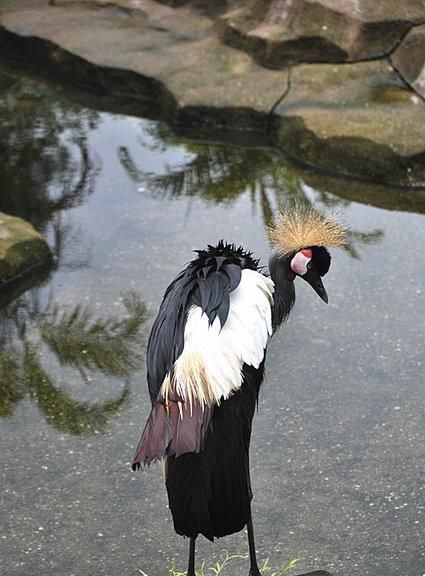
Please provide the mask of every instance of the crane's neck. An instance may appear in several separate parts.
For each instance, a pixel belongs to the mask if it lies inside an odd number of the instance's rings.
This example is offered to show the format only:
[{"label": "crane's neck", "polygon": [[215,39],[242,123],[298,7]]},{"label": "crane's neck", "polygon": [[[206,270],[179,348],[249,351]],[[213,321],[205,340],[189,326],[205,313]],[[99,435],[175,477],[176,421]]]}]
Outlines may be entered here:
[{"label": "crane's neck", "polygon": [[290,258],[287,256],[282,256],[274,252],[272,252],[269,262],[269,267],[270,275],[275,285],[273,313],[272,314],[273,331],[275,331],[287,318],[295,302],[294,274],[290,268]]}]

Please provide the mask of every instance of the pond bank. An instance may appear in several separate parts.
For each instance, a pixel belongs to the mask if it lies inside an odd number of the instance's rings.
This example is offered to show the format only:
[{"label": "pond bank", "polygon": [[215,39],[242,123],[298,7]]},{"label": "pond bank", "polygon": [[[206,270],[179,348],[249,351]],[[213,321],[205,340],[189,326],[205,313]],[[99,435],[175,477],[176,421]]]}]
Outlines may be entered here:
[{"label": "pond bank", "polygon": [[[410,6],[405,20],[393,29],[393,47],[382,47],[381,53],[367,53],[368,39],[361,50],[339,60],[333,51],[318,51],[316,62],[310,53],[303,59],[299,52],[296,58],[283,55],[272,70],[271,63],[252,54],[252,42],[237,46],[229,30],[234,14],[219,3],[212,14],[204,2],[186,2],[184,6],[174,8],[149,0],[134,2],[93,0],[89,2],[65,0],[29,2],[18,0],[3,4],[0,16],[0,52],[5,58],[72,82],[82,87],[121,100],[123,108],[130,106],[137,115],[165,120],[176,129],[195,129],[201,131],[204,138],[211,134],[225,142],[235,133],[249,134],[251,139],[273,145],[298,162],[323,172],[412,188],[425,187],[425,104],[418,86],[420,55],[416,57],[415,71],[406,80],[391,64],[392,51],[410,30],[419,30],[425,19],[425,8]],[[258,22],[250,13],[242,16],[259,34]],[[272,37],[266,40],[276,59],[276,40]],[[307,42],[299,46],[301,51],[312,45]],[[288,46],[288,41],[282,38],[278,46]],[[379,23],[381,19],[372,11],[370,15]],[[403,64],[394,52],[400,71]],[[324,10],[325,22],[332,17]],[[323,23],[324,34],[328,27]]]}]

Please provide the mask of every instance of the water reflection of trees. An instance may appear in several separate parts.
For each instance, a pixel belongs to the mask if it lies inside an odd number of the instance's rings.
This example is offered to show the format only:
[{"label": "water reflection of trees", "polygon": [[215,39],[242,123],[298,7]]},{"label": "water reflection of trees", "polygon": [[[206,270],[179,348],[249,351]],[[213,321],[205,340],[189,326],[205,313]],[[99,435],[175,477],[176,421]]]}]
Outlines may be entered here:
[{"label": "water reflection of trees", "polygon": [[[0,317],[0,416],[6,417],[12,414],[16,405],[25,398],[33,400],[48,423],[61,431],[73,434],[86,434],[104,431],[110,417],[122,407],[129,395],[128,377],[143,364],[143,340],[141,329],[146,317],[146,309],[140,298],[133,293],[122,299],[127,313],[121,318],[113,316],[102,318],[96,317],[91,309],[78,306],[69,310],[47,302],[44,306],[37,290],[32,290],[8,306]],[[73,373],[79,375],[82,382],[91,382],[96,373],[117,378],[125,382],[118,396],[101,403],[88,404],[72,397],[46,368],[43,359],[53,355],[61,366],[73,369]]]},{"label": "water reflection of trees", "polygon": [[[0,304],[5,308],[0,312],[0,416],[9,417],[22,399],[31,399],[48,422],[57,429],[73,434],[91,433],[104,430],[111,416],[122,407],[129,395],[128,379],[143,363],[143,340],[141,333],[146,316],[145,307],[138,297],[130,295],[122,300],[127,313],[122,317],[96,317],[92,309],[78,306],[72,309],[57,306],[46,290],[33,288],[7,305],[7,299]],[[48,237],[57,267],[79,268],[87,263],[87,249],[78,250],[82,235],[73,222],[69,211],[85,202],[93,191],[99,166],[90,150],[88,140],[91,131],[96,128],[99,118],[96,112],[70,103],[57,95],[54,88],[3,69],[0,73],[0,210],[27,219]],[[78,397],[84,385],[91,382],[90,397],[97,392],[95,385],[96,375],[105,381],[110,377],[113,398],[106,401],[84,402]],[[79,388],[72,392],[68,387],[75,384]],[[119,385],[119,394],[115,389],[116,379]]]},{"label": "water reflection of trees", "polygon": [[[0,211],[19,216],[29,221],[39,230],[48,236],[55,261],[62,260],[61,264],[66,264],[64,253],[71,243],[75,249],[75,239],[78,235],[69,219],[64,216],[65,211],[82,204],[92,192],[98,167],[88,148],[88,135],[98,122],[98,116],[96,112],[66,103],[55,95],[53,90],[35,81],[0,70]],[[85,262],[73,256],[69,265],[74,266]]]},{"label": "water reflection of trees", "polygon": [[254,207],[260,206],[265,223],[270,223],[273,213],[273,205],[281,199],[277,192],[283,185],[291,197],[295,192],[288,169],[266,152],[255,149],[241,149],[192,144],[187,146],[192,156],[185,164],[170,168],[163,174],[155,174],[143,171],[137,168],[127,149],[120,147],[119,154],[120,160],[130,177],[138,184],[143,184],[149,193],[162,198],[199,197],[207,201],[218,203],[231,203],[246,191],[250,194]]},{"label": "water reflection of trees", "polygon": [[[341,208],[350,204],[348,200],[342,199],[326,190],[314,190],[306,186],[295,170],[282,161],[277,155],[266,149],[252,148],[228,147],[217,145],[186,143],[185,147],[188,153],[187,160],[180,164],[173,166],[167,165],[163,173],[159,174],[143,170],[139,167],[126,147],[119,148],[118,153],[121,164],[131,179],[150,194],[157,197],[170,199],[184,197],[189,198],[198,197],[210,202],[219,203],[231,203],[244,194],[249,193],[253,208],[260,210],[265,225],[269,225],[276,211],[292,202],[301,203],[311,203],[313,198],[328,208]],[[348,245],[344,248],[353,258],[359,258],[359,247],[379,242],[383,236],[383,230],[361,231],[351,229],[348,233]],[[143,146],[161,152],[179,142],[163,124],[152,124],[148,131],[151,142],[143,141]]]}]

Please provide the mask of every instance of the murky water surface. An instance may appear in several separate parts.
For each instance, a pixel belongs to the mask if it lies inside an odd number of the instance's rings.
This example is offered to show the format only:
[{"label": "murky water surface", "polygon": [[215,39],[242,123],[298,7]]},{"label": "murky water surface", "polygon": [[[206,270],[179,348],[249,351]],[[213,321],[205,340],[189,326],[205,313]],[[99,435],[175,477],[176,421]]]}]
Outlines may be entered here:
[{"label": "murky water surface", "polygon": [[[191,256],[191,251],[222,238],[250,247],[266,264],[269,250],[263,228],[275,210],[291,196],[340,208],[352,230],[349,250],[333,252],[333,265],[325,281],[331,303],[324,305],[308,286],[297,286],[297,302],[288,323],[273,340],[267,362],[267,376],[254,426],[252,449],[253,501],[259,556],[275,567],[300,557],[299,571],[322,568],[340,575],[421,576],[425,573],[424,452],[424,407],[425,259],[424,193],[403,191],[327,178],[295,170],[268,150],[181,142],[161,123],[84,108],[67,98],[66,92],[3,70],[0,76],[0,210],[26,217],[49,238],[56,264],[49,277],[3,308],[0,327],[1,573],[9,576],[136,575],[139,567],[152,576],[165,574],[172,558],[184,570],[188,543],[174,534],[159,464],[136,474],[128,467],[149,407],[145,378],[144,353],[149,329],[165,287]],[[212,544],[200,541],[198,557],[216,561],[224,548],[238,554],[247,552],[244,532]],[[228,574],[247,574],[247,561],[237,560]]]}]

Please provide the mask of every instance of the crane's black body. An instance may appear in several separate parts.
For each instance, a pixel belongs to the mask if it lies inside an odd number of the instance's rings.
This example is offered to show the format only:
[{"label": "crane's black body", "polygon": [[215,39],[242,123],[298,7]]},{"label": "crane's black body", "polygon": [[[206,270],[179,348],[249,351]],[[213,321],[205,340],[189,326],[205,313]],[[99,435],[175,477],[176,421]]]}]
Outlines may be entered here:
[{"label": "crane's black body", "polygon": [[[210,540],[240,531],[248,525],[252,576],[260,575],[255,558],[250,506],[252,497],[249,470],[249,450],[252,422],[264,373],[264,359],[257,369],[244,363],[242,370],[243,380],[241,388],[225,400],[200,414],[196,426],[189,430],[169,427],[170,416],[158,398],[164,378],[172,369],[184,346],[184,330],[189,308],[194,305],[200,306],[212,324],[217,315],[223,327],[229,311],[229,295],[239,284],[242,271],[246,268],[259,272],[258,262],[250,253],[221,241],[216,247],[209,246],[207,250],[197,252],[197,256],[176,278],[167,289],[149,339],[147,358],[148,384],[153,407],[143,437],[149,432],[154,441],[148,445],[141,440],[133,464],[134,468],[158,458],[166,458],[166,485],[176,533],[192,538],[188,576],[194,576],[194,540],[200,533]],[[286,319],[295,301],[294,275],[290,269],[290,257],[274,254],[269,263],[270,275],[275,285],[272,306],[272,320],[273,332]],[[175,436],[194,433],[196,439],[187,453],[181,453],[176,449]]]}]

